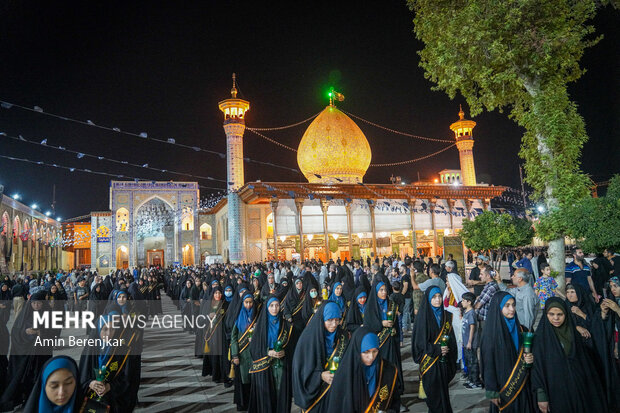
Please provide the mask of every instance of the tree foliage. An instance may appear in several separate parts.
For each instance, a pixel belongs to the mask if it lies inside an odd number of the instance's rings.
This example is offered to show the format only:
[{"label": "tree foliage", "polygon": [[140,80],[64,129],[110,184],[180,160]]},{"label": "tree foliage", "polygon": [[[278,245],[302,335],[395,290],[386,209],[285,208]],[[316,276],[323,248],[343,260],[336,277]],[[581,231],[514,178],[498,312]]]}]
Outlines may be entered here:
[{"label": "tree foliage", "polygon": [[473,220],[467,219],[463,220],[463,228],[460,234],[466,246],[471,249],[477,251],[495,250],[500,252],[504,249],[530,245],[534,235],[534,230],[531,224],[528,220],[521,218],[517,218],[505,213],[500,214],[490,211],[485,211]]},{"label": "tree foliage", "polygon": [[620,175],[616,175],[610,182],[606,196],[598,198],[587,198],[578,202],[566,209],[565,218],[569,223],[569,235],[577,240],[578,244],[587,252],[600,253],[606,248],[612,248],[616,249],[620,248]]},{"label": "tree foliage", "polygon": [[[580,170],[580,156],[582,147],[587,140],[584,123],[568,93],[567,84],[580,78],[584,72],[579,63],[585,49],[595,44],[600,39],[594,36],[594,28],[587,23],[593,18],[600,3],[593,0],[504,0],[408,0],[408,5],[414,12],[414,32],[425,46],[419,53],[426,77],[436,84],[434,90],[443,90],[453,99],[458,92],[465,97],[474,116],[483,110],[508,110],[511,117],[525,129],[520,155],[525,161],[526,181],[533,187],[536,198],[543,199],[549,211],[559,211],[588,196],[588,179]],[[547,223],[548,239],[555,238],[554,253],[563,253],[562,235],[568,232],[568,221],[560,214],[548,214],[558,218]],[[563,265],[563,257],[558,257],[554,262],[559,266]]]}]

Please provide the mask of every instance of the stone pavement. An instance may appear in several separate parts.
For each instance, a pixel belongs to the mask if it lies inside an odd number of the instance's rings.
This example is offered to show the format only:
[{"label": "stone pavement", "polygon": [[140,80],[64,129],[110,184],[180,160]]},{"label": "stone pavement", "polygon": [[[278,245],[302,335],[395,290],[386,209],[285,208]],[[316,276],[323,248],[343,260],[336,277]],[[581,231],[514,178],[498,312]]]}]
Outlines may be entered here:
[{"label": "stone pavement", "polygon": [[[202,360],[194,356],[194,336],[179,329],[149,329],[145,331],[145,351],[142,358],[142,371],[138,408],[134,411],[145,413],[181,413],[198,412],[221,413],[236,412],[236,407],[233,402],[233,387],[227,389],[221,384],[213,383],[210,378],[201,377]],[[402,355],[405,384],[405,393],[401,399],[412,413],[428,412],[423,400],[418,399],[418,365],[414,363],[411,357],[410,339],[406,337]],[[458,374],[450,387],[451,402],[455,413],[482,413],[488,410],[489,402],[484,400],[484,392],[480,390],[469,390],[464,388]],[[162,295],[162,303],[164,314],[177,314],[178,312],[169,297]],[[65,348],[57,350],[54,354],[67,354],[79,360],[82,348]],[[64,330],[62,336],[79,335],[79,330]],[[292,412],[298,413],[302,410],[293,405]]]}]

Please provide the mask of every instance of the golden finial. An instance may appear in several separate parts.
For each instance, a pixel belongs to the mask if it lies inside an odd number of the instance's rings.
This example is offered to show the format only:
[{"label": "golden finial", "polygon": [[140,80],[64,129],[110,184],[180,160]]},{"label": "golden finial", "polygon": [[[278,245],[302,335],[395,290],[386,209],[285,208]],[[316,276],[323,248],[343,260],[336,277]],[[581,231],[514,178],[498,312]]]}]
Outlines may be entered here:
[{"label": "golden finial", "polygon": [[236,98],[237,94],[236,83],[236,75],[234,72],[232,75],[232,85],[231,94],[232,98]]},{"label": "golden finial", "polygon": [[460,120],[463,120],[464,118],[464,111],[462,110],[462,106],[460,103],[459,107],[460,111],[459,109],[459,116]]}]

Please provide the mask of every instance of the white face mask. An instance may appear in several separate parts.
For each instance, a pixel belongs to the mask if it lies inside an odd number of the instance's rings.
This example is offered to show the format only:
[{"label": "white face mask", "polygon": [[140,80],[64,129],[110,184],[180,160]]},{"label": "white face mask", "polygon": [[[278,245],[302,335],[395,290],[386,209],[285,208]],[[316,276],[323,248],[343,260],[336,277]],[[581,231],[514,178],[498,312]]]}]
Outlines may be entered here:
[{"label": "white face mask", "polygon": [[310,293],[310,297],[312,298],[316,298],[318,294],[319,293],[315,291],[311,291]]},{"label": "white face mask", "polygon": [[229,290],[225,291],[225,296],[227,297],[231,297],[233,295],[232,291],[227,291]]}]

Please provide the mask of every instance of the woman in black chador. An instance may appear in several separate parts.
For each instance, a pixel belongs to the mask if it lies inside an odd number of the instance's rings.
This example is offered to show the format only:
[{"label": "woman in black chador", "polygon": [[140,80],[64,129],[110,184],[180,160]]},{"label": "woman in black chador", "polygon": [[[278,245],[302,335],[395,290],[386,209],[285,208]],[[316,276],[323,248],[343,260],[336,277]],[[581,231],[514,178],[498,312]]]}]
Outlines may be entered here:
[{"label": "woman in black chador", "polygon": [[42,369],[42,372],[31,392],[23,411],[36,413],[41,412],[48,412],[77,413],[83,401],[82,393],[78,382],[79,376],[77,364],[73,359],[67,356],[56,356],[46,362]]},{"label": "woman in black chador", "polygon": [[295,404],[301,407],[305,412],[322,413],[326,411],[329,391],[332,383],[333,375],[330,371],[330,362],[334,361],[338,363],[342,358],[348,342],[348,333],[344,328],[340,327],[341,315],[340,309],[337,304],[331,301],[326,301],[318,309],[315,315],[304,330],[301,336],[293,358],[293,367],[292,371],[293,383],[293,393]]},{"label": "woman in black chador", "polygon": [[306,324],[303,318],[303,309],[305,301],[309,297],[304,288],[304,281],[301,277],[295,279],[294,284],[288,291],[286,296],[283,301],[283,315],[286,320],[293,325],[293,329],[290,340],[289,348],[293,351],[295,350],[298,340]]},{"label": "woman in black chador", "polygon": [[597,374],[593,361],[582,340],[578,338],[578,333],[566,303],[559,298],[553,297],[546,301],[544,314],[536,331],[536,336],[533,343],[533,350],[535,361],[532,373],[532,384],[535,391],[539,409],[544,413],[549,412],[576,413],[589,412],[608,412],[607,403],[603,385]]},{"label": "woman in black chador", "polygon": [[289,413],[291,409],[292,388],[291,390],[291,365],[292,355],[289,350],[288,345],[292,327],[283,317],[280,311],[280,302],[278,298],[273,296],[268,298],[259,315],[250,345],[250,351],[252,358],[252,365],[250,369],[251,388],[248,413]]},{"label": "woman in black chador", "polygon": [[[426,290],[424,299],[421,304],[413,326],[412,339],[412,353],[414,361],[420,365],[420,379],[423,389],[427,396],[426,401],[430,413],[452,413],[449,395],[448,386],[456,372],[457,346],[452,324],[451,314],[444,310],[441,290],[437,287],[432,287]],[[447,345],[441,345],[444,341],[443,336],[448,338]]]},{"label": "woman in black chador", "polygon": [[33,323],[35,312],[41,313],[51,311],[49,303],[46,299],[46,291],[38,291],[30,297],[17,317],[11,329],[11,345],[10,356],[7,370],[8,374],[6,387],[0,390],[4,391],[0,400],[0,411],[12,410],[14,406],[18,405],[24,402],[41,371],[43,365],[51,358],[53,348],[49,346],[41,346],[35,344],[38,336],[41,340],[53,338],[60,334],[60,330],[46,329],[39,325],[35,330]]},{"label": "woman in black chador", "polygon": [[304,329],[305,327],[313,316],[317,309],[321,305],[322,299],[320,296],[320,287],[318,282],[314,276],[310,272],[306,272],[304,275],[303,287],[305,292],[304,302],[301,310]]},{"label": "woman in black chador", "polygon": [[351,302],[350,307],[345,317],[345,322],[344,324],[347,330],[352,333],[364,323],[364,314],[366,306],[367,298],[368,294],[366,288],[361,284],[355,291],[354,296],[354,300]]},{"label": "woman in black chador", "polygon": [[[199,307],[199,298],[200,292],[191,279],[187,279],[179,297],[179,301],[181,308],[181,312],[183,316],[189,319],[193,319],[198,313]],[[189,325],[183,328],[191,333],[194,331],[193,330]]]},{"label": "woman in black chador", "polygon": [[226,381],[229,370],[229,364],[227,358],[227,354],[228,348],[225,343],[224,320],[228,304],[225,300],[223,295],[222,288],[218,286],[212,289],[211,296],[209,300],[203,302],[199,313],[205,317],[204,321],[205,327],[202,332],[204,343],[204,349],[203,368],[202,375],[205,376],[211,374],[213,382],[222,383]]},{"label": "woman in black chador", "polygon": [[[9,351],[10,337],[7,325],[10,315],[12,307],[12,295],[9,283],[4,281],[0,286],[0,389],[5,388],[6,382],[8,362],[7,356]],[[0,395],[2,394],[0,390]]]},{"label": "woman in black chador", "polygon": [[490,412],[495,413],[501,411],[507,413],[533,413],[537,411],[529,375],[534,358],[531,353],[524,354],[522,333],[528,329],[521,326],[516,314],[514,297],[506,292],[500,291],[495,294],[490,303],[481,344],[481,350],[483,374],[487,398],[491,400]]},{"label": "woman in black chador", "polygon": [[230,350],[230,356],[232,365],[234,369],[234,401],[237,406],[237,411],[242,411],[247,410],[248,406],[250,390],[250,378],[249,373],[252,363],[252,359],[249,348],[259,309],[257,308],[252,294],[245,288],[244,296],[239,299],[239,304],[232,308],[228,308],[228,314],[234,314],[235,318],[231,331]]},{"label": "woman in black chador", "polygon": [[[129,348],[125,346],[107,346],[101,347],[93,345],[84,348],[79,362],[80,386],[81,392],[89,399],[94,399],[104,405],[110,406],[110,413],[125,412],[130,402],[127,390],[130,384],[127,359]],[[91,332],[90,339],[96,339],[108,337],[109,341],[120,337],[120,329],[112,329],[113,323],[121,323],[119,318],[113,321],[113,317],[119,317],[114,311],[95,320],[98,329]]]},{"label": "woman in black chador", "polygon": [[[383,281],[375,280],[370,290],[364,313],[364,320],[363,325],[367,327],[379,337],[380,349],[380,356],[395,366],[400,372],[402,369],[401,356],[399,338],[399,324],[395,322],[398,309],[396,303],[389,299],[388,291],[388,287]],[[395,402],[400,402],[400,396],[404,390],[403,376],[399,375],[394,397]]]},{"label": "woman in black chador", "polygon": [[328,396],[326,413],[359,413],[383,411],[392,413],[398,412],[400,403],[394,399],[398,378],[401,374],[397,367],[379,355],[379,340],[376,334],[372,332],[366,327],[360,327],[354,333],[333,378],[332,384]]}]

